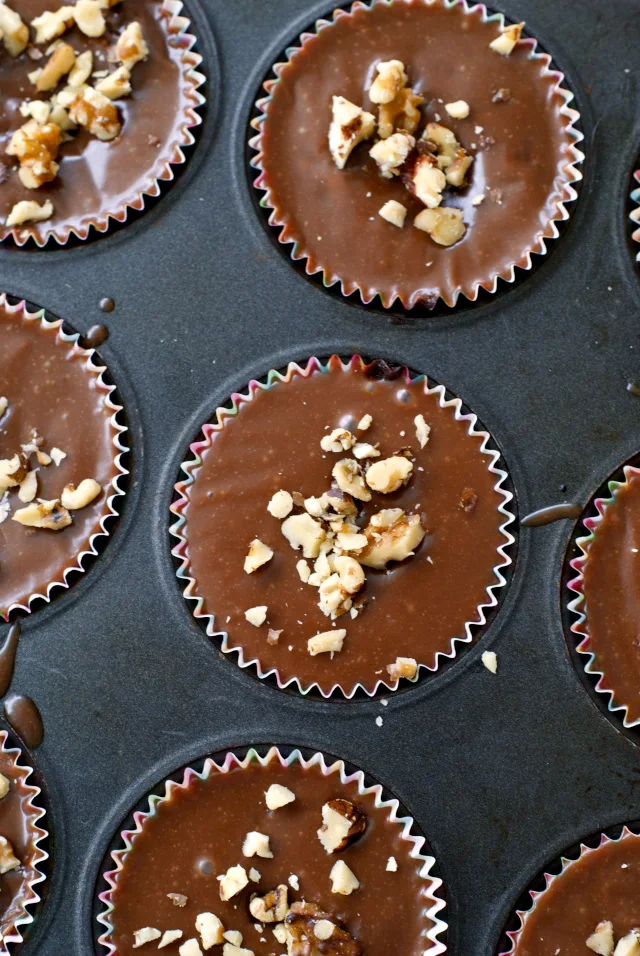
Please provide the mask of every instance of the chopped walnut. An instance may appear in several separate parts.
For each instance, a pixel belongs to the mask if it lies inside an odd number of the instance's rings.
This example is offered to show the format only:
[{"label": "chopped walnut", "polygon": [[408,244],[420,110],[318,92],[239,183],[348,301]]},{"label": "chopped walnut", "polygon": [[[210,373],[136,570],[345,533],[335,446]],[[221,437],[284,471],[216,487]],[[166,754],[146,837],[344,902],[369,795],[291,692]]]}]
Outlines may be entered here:
[{"label": "chopped walnut", "polygon": [[351,595],[357,592],[364,584],[365,580],[365,576],[361,566],[353,557],[343,555],[335,558],[334,563],[339,576],[341,585],[347,593]]},{"label": "chopped walnut", "polygon": [[16,157],[20,161],[19,178],[26,188],[35,189],[55,178],[59,167],[55,161],[62,138],[62,133],[58,126],[50,122],[43,125],[32,119],[15,131],[6,150],[7,154]]},{"label": "chopped walnut", "polygon": [[295,551],[302,547],[304,558],[317,558],[320,551],[320,546],[326,537],[326,533],[320,522],[307,513],[292,515],[285,520],[281,527],[282,533]]},{"label": "chopped walnut", "polygon": [[493,40],[489,45],[491,49],[500,54],[506,56],[510,55],[517,44],[519,40],[524,26],[524,22],[516,24],[512,24],[504,28],[500,36]]},{"label": "chopped walnut", "polygon": [[485,651],[482,655],[482,662],[485,667],[493,674],[497,674],[498,667],[498,663],[497,654],[491,651]]},{"label": "chopped walnut", "polygon": [[423,97],[414,93],[410,87],[405,87],[399,91],[394,99],[390,102],[379,106],[378,126],[378,134],[384,140],[397,131],[402,131],[412,134],[416,131],[420,123],[421,116],[419,108],[423,101]]},{"label": "chopped walnut", "polygon": [[4,799],[8,793],[10,788],[10,783],[6,776],[0,773],[0,800]]},{"label": "chopped walnut", "polygon": [[214,914],[209,912],[202,912],[196,918],[195,925],[196,931],[200,934],[202,942],[203,949],[207,950],[216,945],[221,945],[223,941],[224,926],[218,917]]},{"label": "chopped walnut", "polygon": [[144,927],[134,932],[134,944],[132,948],[139,948],[148,943],[161,938],[162,934],[159,929],[152,927]]},{"label": "chopped walnut", "polygon": [[[198,942],[194,937],[185,941],[179,948],[179,956],[202,956],[202,951]],[[226,952],[223,956],[227,956]]]},{"label": "chopped walnut", "polygon": [[158,944],[158,949],[162,949],[181,939],[184,934],[182,930],[168,930],[163,933],[161,941]]},{"label": "chopped walnut", "polygon": [[619,939],[614,952],[614,956],[640,956],[640,929],[635,928],[623,937]]},{"label": "chopped walnut", "polygon": [[478,501],[478,495],[473,489],[465,488],[460,496],[459,507],[467,513],[470,514],[474,512]]},{"label": "chopped walnut", "polygon": [[[350,934],[339,925],[338,921],[314,903],[304,902],[297,902],[292,904],[285,921],[286,939],[290,956],[316,956],[320,952],[325,956],[362,956],[362,947]],[[321,951],[317,946],[318,937],[315,932],[315,927],[326,922],[332,923],[333,929],[330,937],[323,941]]]},{"label": "chopped walnut", "polygon": [[408,80],[403,63],[397,59],[378,63],[376,67],[377,74],[369,91],[369,95],[372,102],[378,105],[391,103],[406,84]]},{"label": "chopped walnut", "polygon": [[38,487],[37,472],[36,470],[30,470],[20,484],[18,492],[18,497],[21,502],[26,503],[31,502],[36,496]]},{"label": "chopped walnut", "polygon": [[[381,453],[376,444],[375,446],[370,443],[362,442],[364,443],[356,443],[353,449],[354,457],[358,460],[380,457]],[[405,212],[404,207],[400,207]]]},{"label": "chopped walnut", "polygon": [[279,784],[272,784],[265,793],[265,802],[269,810],[275,810],[287,805],[295,801],[295,794],[289,789]]},{"label": "chopped walnut", "polygon": [[11,842],[3,836],[0,836],[0,876],[16,868],[20,867],[20,860],[16,857]]},{"label": "chopped walnut", "polygon": [[357,430],[362,431],[367,430],[371,425],[373,420],[371,414],[365,414],[358,423]]},{"label": "chopped walnut", "polygon": [[345,629],[336,629],[318,634],[308,640],[308,650],[311,656],[315,656],[322,653],[337,653],[341,651],[347,633]]},{"label": "chopped walnut", "polygon": [[248,609],[244,612],[246,620],[254,626],[259,627],[265,622],[267,614],[267,606],[255,606]]},{"label": "chopped walnut", "polygon": [[38,17],[34,18],[31,22],[31,26],[36,32],[35,43],[39,45],[49,43],[59,37],[69,28],[74,24],[75,10],[74,6],[66,5],[53,12],[46,11]]},{"label": "chopped walnut", "polygon": [[429,440],[430,432],[431,431],[430,427],[426,422],[422,414],[418,414],[414,419],[414,423],[416,432],[416,436],[421,448],[425,447]]},{"label": "chopped walnut", "polygon": [[500,88],[494,92],[492,98],[492,102],[496,103],[501,102],[509,102],[511,99],[511,90],[508,88]]},{"label": "chopped walnut", "polygon": [[468,103],[462,99],[454,102],[445,104],[445,110],[453,119],[463,119],[469,116],[470,109]]},{"label": "chopped walnut", "polygon": [[61,43],[55,49],[45,65],[39,72],[35,85],[38,91],[43,92],[54,89],[58,84],[63,76],[69,73],[75,64],[76,56],[72,47],[66,43]]},{"label": "chopped walnut", "polygon": [[378,212],[379,216],[388,222],[402,229],[404,224],[407,212],[406,207],[396,200],[389,200],[382,206]]},{"label": "chopped walnut", "polygon": [[436,156],[439,167],[444,170],[450,165],[455,157],[460,144],[452,130],[438,123],[430,122],[426,126],[420,139],[420,145]]},{"label": "chopped walnut", "polygon": [[269,627],[267,635],[267,644],[274,645],[278,644],[280,636],[283,633],[283,629],[276,630]]},{"label": "chopped walnut", "polygon": [[0,396],[0,419],[4,415],[8,407],[8,399],[4,396]]},{"label": "chopped walnut", "polygon": [[272,558],[274,553],[272,549],[261,541],[256,538],[250,544],[248,553],[244,561],[244,570],[247,574],[251,574],[259,568],[268,563]]},{"label": "chopped walnut", "polygon": [[49,500],[39,499],[37,503],[32,503],[23,508],[16,511],[12,516],[12,520],[16,521],[24,526],[59,531],[71,524],[72,519],[67,509],[63,507],[57,499]]},{"label": "chopped walnut", "polygon": [[79,88],[83,86],[90,77],[93,67],[93,54],[91,50],[88,50],[76,57],[74,66],[69,73],[68,80],[68,85],[74,88]]},{"label": "chopped walnut", "polygon": [[362,565],[383,570],[390,561],[402,561],[413,555],[415,550],[422,541],[426,533],[418,514],[404,516],[401,512],[401,516],[390,525],[381,529],[373,523],[373,519],[364,531],[370,544],[358,555],[358,560]]},{"label": "chopped walnut", "polygon": [[288,911],[288,886],[281,884],[269,891],[263,896],[254,896],[250,902],[249,907],[251,915],[261,923],[267,923],[280,922],[284,920]]},{"label": "chopped walnut", "polygon": [[267,507],[270,514],[279,519],[284,519],[289,515],[293,508],[293,499],[290,493],[284,490],[278,490],[272,497]]},{"label": "chopped walnut", "polygon": [[44,204],[40,205],[36,200],[22,200],[13,206],[5,223],[7,227],[14,227],[30,221],[35,222],[47,220],[53,215],[54,209],[53,205],[50,200],[46,200]]},{"label": "chopped walnut", "polygon": [[371,496],[370,492],[366,486],[361,467],[358,462],[352,459],[344,459],[336,463],[332,471],[332,475],[340,489],[355,498],[362,501],[367,501],[371,500]]},{"label": "chopped walnut", "polygon": [[177,893],[168,893],[167,896],[172,902],[176,906],[181,908],[185,906],[188,901],[188,897],[183,894]]},{"label": "chopped walnut", "polygon": [[353,446],[356,440],[352,433],[346,429],[342,428],[335,428],[330,434],[323,436],[320,443],[322,450],[328,452],[339,453],[343,451],[348,450]]},{"label": "chopped walnut", "polygon": [[415,140],[413,136],[405,132],[397,132],[385,139],[381,139],[370,149],[369,154],[378,166],[383,178],[390,179],[399,174],[400,169],[415,146]]},{"label": "chopped walnut", "polygon": [[612,956],[614,949],[614,939],[613,924],[609,921],[602,921],[597,924],[594,932],[590,935],[586,941],[586,946],[600,956]]},{"label": "chopped walnut", "polygon": [[455,158],[446,171],[446,179],[447,183],[455,187],[461,187],[464,185],[467,172],[474,160],[472,156],[466,152],[462,147],[457,152]]},{"label": "chopped walnut", "polygon": [[19,486],[26,476],[27,472],[27,460],[24,454],[18,454],[9,459],[0,459],[0,492],[3,492],[10,488]]},{"label": "chopped walnut", "polygon": [[389,856],[388,860],[385,868],[386,872],[398,872],[398,863],[394,856]]},{"label": "chopped walnut", "polygon": [[387,670],[391,679],[396,680],[403,678],[411,680],[417,675],[417,661],[413,658],[397,657],[394,663],[387,666]]},{"label": "chopped walnut", "polygon": [[343,170],[353,149],[360,143],[373,135],[375,128],[375,117],[341,96],[334,96],[332,100],[332,121],[330,125],[328,138],[330,152],[337,167]]},{"label": "chopped walnut", "polygon": [[110,100],[114,100],[128,96],[133,91],[130,83],[131,71],[125,66],[120,66],[118,69],[101,80],[95,85],[95,89]]},{"label": "chopped walnut", "polygon": [[439,168],[436,158],[429,154],[417,155],[403,173],[403,180],[410,193],[422,202],[429,208],[434,208],[440,205],[442,198],[442,193],[446,185],[446,178],[444,172]]},{"label": "chopped walnut", "polygon": [[243,843],[242,852],[244,856],[249,857],[257,856],[267,859],[273,858],[273,854],[269,845],[269,836],[257,831],[250,831],[246,836]]},{"label": "chopped walnut", "polygon": [[105,33],[106,27],[106,23],[99,0],[78,0],[75,4],[74,11],[75,22],[82,33],[89,37],[94,38],[100,37]]},{"label": "chopped walnut", "polygon": [[73,122],[86,129],[102,141],[109,141],[118,136],[121,130],[121,126],[116,108],[107,97],[91,87],[87,87],[78,93],[69,107],[69,115]]},{"label": "chopped walnut", "polygon": [[149,50],[143,35],[141,27],[139,22],[135,21],[128,24],[126,28],[118,39],[115,50],[118,60],[126,67],[130,70],[140,61],[147,58]]},{"label": "chopped walnut", "polygon": [[333,866],[330,873],[330,878],[332,882],[332,893],[344,895],[349,895],[359,888],[360,884],[355,875],[343,860],[339,860]]},{"label": "chopped walnut", "polygon": [[323,847],[328,854],[344,850],[363,834],[367,826],[367,819],[366,814],[350,801],[343,798],[336,798],[329,801],[323,805],[322,812],[323,824],[317,832],[318,837]]},{"label": "chopped walnut", "polygon": [[466,226],[463,220],[463,212],[459,209],[448,207],[441,207],[437,209],[425,209],[417,215],[414,221],[415,227],[429,234],[436,243],[443,246],[451,246],[460,240],[466,232]]},{"label": "chopped walnut", "polygon": [[405,456],[396,455],[376,462],[370,466],[366,473],[366,483],[374,491],[385,494],[393,493],[409,480],[414,465]]},{"label": "chopped walnut", "polygon": [[60,499],[62,506],[69,510],[79,510],[89,505],[102,491],[101,485],[94,478],[88,478],[81,481],[77,488],[72,484],[66,485],[63,490]]},{"label": "chopped walnut", "polygon": [[2,2],[0,5],[0,38],[9,55],[13,57],[17,57],[24,51],[28,44],[29,40],[29,30],[26,24],[22,20],[19,14]]},{"label": "chopped walnut", "polygon": [[239,864],[228,869],[226,873],[217,878],[220,884],[219,891],[221,901],[227,901],[240,892],[246,887],[249,881],[245,869]]}]

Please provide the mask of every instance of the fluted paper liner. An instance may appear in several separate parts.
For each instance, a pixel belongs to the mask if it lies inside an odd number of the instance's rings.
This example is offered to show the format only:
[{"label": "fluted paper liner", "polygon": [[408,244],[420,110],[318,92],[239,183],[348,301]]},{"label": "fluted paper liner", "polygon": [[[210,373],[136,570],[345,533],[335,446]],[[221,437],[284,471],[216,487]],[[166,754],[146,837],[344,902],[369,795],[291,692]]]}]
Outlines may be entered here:
[{"label": "fluted paper liner", "polygon": [[342,759],[328,764],[323,753],[316,753],[308,760],[296,749],[285,757],[275,745],[263,756],[251,748],[242,760],[230,751],[220,765],[208,757],[201,772],[189,767],[184,772],[182,782],[166,781],[163,795],[149,795],[148,810],[134,812],[135,829],[121,832],[123,848],[111,852],[114,867],[103,874],[108,887],[99,897],[106,908],[96,917],[105,930],[98,940],[111,955],[117,951],[111,939],[113,931],[111,916],[114,910],[112,894],[135,838],[143,830],[146,820],[154,816],[160,804],[169,799],[175,789],[187,789],[194,778],[205,780],[215,773],[226,773],[235,768],[245,769],[255,761],[264,767],[276,759],[284,768],[296,763],[304,769],[318,767],[324,776],[336,774],[343,785],[356,784],[359,795],[373,795],[376,808],[386,810],[388,819],[400,827],[402,838],[407,842],[410,858],[421,863],[419,875],[427,885],[425,896],[429,903],[424,913],[425,920],[432,924],[425,935],[426,945],[422,956],[438,956],[446,951],[445,943],[439,938],[447,929],[447,924],[439,915],[447,904],[438,894],[443,881],[430,873],[436,858],[421,852],[425,843],[424,837],[412,835],[413,817],[399,815],[400,805],[397,799],[384,799],[382,787],[378,784],[367,787],[363,771],[348,772]]},{"label": "fluted paper liner", "polygon": [[[198,594],[197,583],[190,573],[187,534],[187,521],[184,515],[190,488],[197,479],[196,474],[202,462],[202,453],[211,446],[212,436],[226,426],[258,392],[267,390],[275,384],[289,382],[294,374],[307,378],[317,371],[327,372],[331,368],[341,368],[344,373],[355,367],[368,367],[360,356],[354,356],[345,364],[335,354],[325,363],[313,356],[303,367],[292,361],[284,374],[274,370],[268,371],[264,381],[251,380],[245,393],[231,393],[231,408],[217,408],[215,423],[202,426],[203,437],[190,445],[191,456],[180,466],[187,477],[174,486],[179,498],[170,507],[178,519],[169,530],[179,541],[171,553],[181,562],[176,574],[184,586],[183,592],[186,600],[193,603],[192,611],[195,617],[206,622],[206,635],[220,641],[223,653],[236,655],[240,668],[254,668],[260,678],[274,677],[281,690],[292,685],[303,695],[314,689],[327,698],[336,692],[350,699],[359,690],[373,697],[380,689],[396,690],[400,682],[381,678],[370,688],[360,683],[345,687],[338,681],[326,691],[316,683],[305,685],[295,676],[283,679],[277,668],[265,669],[258,658],[246,659],[242,646],[234,645],[227,632],[216,629],[215,615],[203,612],[204,598]],[[508,549],[515,539],[507,529],[515,517],[507,508],[514,496],[503,487],[508,474],[498,466],[500,453],[490,447],[490,434],[486,431],[477,429],[477,415],[462,411],[462,401],[458,398],[447,399],[445,386],[430,387],[424,375],[413,377],[405,367],[404,372],[406,382],[423,381],[425,393],[437,395],[440,408],[450,408],[456,420],[468,422],[468,434],[482,438],[478,453],[487,457],[487,469],[496,476],[494,489],[503,499],[498,509],[505,519],[499,529],[505,541],[497,550],[497,560],[493,570],[495,581],[486,588],[486,602],[477,607],[477,618],[464,624],[464,636],[452,636],[448,651],[437,652],[433,666],[419,664],[416,681],[423,671],[436,671],[443,659],[456,657],[457,645],[472,642],[473,628],[486,625],[486,612],[498,604],[495,592],[507,584],[503,572],[512,562]]]},{"label": "fluted paper liner", "polygon": [[[539,891],[535,890],[529,890],[529,895],[531,899],[531,906],[525,910],[516,910],[516,916],[520,922],[520,926],[515,930],[505,933],[510,942],[509,948],[501,950],[500,956],[509,956],[517,951],[518,940],[529,916],[535,909],[538,902],[549,888],[578,860],[589,854],[596,853],[601,847],[610,843],[619,842],[635,834],[625,825],[619,837],[615,840],[602,833],[599,844],[593,848],[581,842],[578,858],[573,859],[562,856],[560,858],[561,870],[556,874],[544,872],[543,876],[545,883],[545,888]],[[570,920],[570,913],[566,917]],[[597,921],[594,918],[594,926]],[[587,949],[585,944],[585,953]]]},{"label": "fluted paper liner", "polygon": [[106,366],[99,364],[96,349],[85,349],[79,345],[79,333],[68,334],[63,328],[63,319],[51,321],[46,318],[46,310],[30,311],[24,299],[13,306],[9,303],[4,293],[0,293],[0,307],[11,313],[21,313],[25,322],[38,324],[43,333],[49,334],[63,342],[68,343],[71,352],[84,358],[88,375],[95,377],[97,389],[104,394],[104,407],[111,412],[110,423],[113,436],[115,475],[111,483],[109,496],[107,501],[108,509],[99,522],[98,529],[93,532],[87,541],[85,549],[76,556],[75,562],[66,567],[60,579],[48,582],[44,590],[31,594],[24,603],[13,603],[4,612],[0,610],[0,619],[8,620],[12,612],[19,610],[30,613],[33,602],[39,599],[49,602],[55,589],[70,587],[68,577],[74,572],[84,572],[85,558],[98,555],[99,539],[110,535],[107,525],[109,519],[118,514],[115,504],[117,499],[126,493],[120,484],[122,478],[130,473],[122,464],[123,454],[129,450],[125,442],[126,426],[118,419],[123,407],[114,401],[115,385],[109,385],[104,379],[104,374],[107,370]]},{"label": "fluted paper liner", "polygon": [[33,771],[31,767],[25,764],[22,749],[10,746],[7,730],[0,730],[0,747],[5,754],[13,758],[13,772],[9,781],[18,784],[24,796],[23,811],[28,822],[34,858],[25,870],[19,914],[6,923],[0,921],[0,956],[5,956],[14,949],[14,945],[23,942],[23,929],[33,922],[32,909],[40,900],[40,896],[35,887],[46,879],[45,874],[38,868],[48,859],[48,855],[39,845],[49,834],[40,824],[45,814],[45,810],[37,804],[41,793],[40,788],[27,782]]},{"label": "fluted paper liner", "polygon": [[598,678],[595,688],[596,692],[608,698],[607,709],[621,718],[625,727],[634,727],[640,725],[640,717],[630,720],[628,712],[628,705],[616,698],[616,689],[609,684],[607,676],[600,668],[596,654],[592,651],[588,625],[588,616],[584,593],[584,580],[583,573],[589,550],[599,527],[608,508],[614,507],[617,493],[626,483],[632,475],[640,475],[640,469],[632,466],[624,466],[624,481],[609,481],[610,498],[596,498],[594,502],[597,515],[583,518],[583,523],[588,535],[577,538],[576,543],[582,553],[571,561],[571,567],[579,574],[567,583],[569,589],[577,595],[568,605],[569,609],[577,618],[571,626],[571,631],[580,637],[576,650],[584,659],[584,669],[587,674]]},{"label": "fluted paper liner", "polygon": [[[342,295],[349,296],[357,291],[363,303],[369,305],[378,295],[384,308],[390,308],[397,301],[407,310],[424,303],[424,293],[417,289],[407,296],[399,293],[391,295],[381,291],[364,290],[355,282],[324,267],[319,262],[315,265],[311,263],[302,238],[286,225],[286,211],[275,204],[269,187],[268,176],[263,167],[262,130],[267,119],[274,89],[280,81],[282,71],[316,34],[357,10],[369,10],[378,2],[397,3],[403,0],[371,0],[370,4],[357,0],[348,10],[336,9],[330,19],[317,19],[313,32],[306,31],[300,35],[296,44],[285,50],[286,60],[275,64],[272,69],[276,79],[268,79],[263,84],[267,96],[257,100],[256,105],[259,114],[250,124],[258,133],[248,141],[256,154],[249,162],[259,172],[254,181],[255,188],[264,194],[259,201],[262,208],[270,210],[269,225],[278,228],[278,242],[284,245],[291,245],[290,256],[293,261],[304,260],[306,275],[320,275],[326,288],[339,284]],[[440,290],[439,296],[447,306],[454,307],[461,294],[470,301],[475,301],[481,288],[490,293],[495,293],[499,278],[510,284],[516,279],[516,268],[527,272],[532,266],[532,254],[545,255],[547,251],[546,240],[559,238],[557,223],[569,219],[569,213],[565,205],[578,197],[573,185],[582,180],[582,175],[576,166],[584,160],[584,155],[576,145],[585,138],[574,125],[579,119],[579,113],[569,106],[575,95],[563,86],[565,77],[562,72],[551,69],[552,58],[549,54],[537,51],[537,39],[523,36],[518,46],[526,46],[530,49],[529,58],[540,62],[543,67],[541,77],[553,77],[556,81],[553,89],[564,101],[558,112],[565,120],[564,133],[573,141],[569,148],[565,169],[566,179],[562,186],[555,213],[546,223],[542,234],[528,252],[509,266],[476,283],[470,295],[458,288],[449,293]],[[483,22],[495,22],[497,28],[502,30],[507,24],[502,13],[490,13],[483,4],[471,4],[464,0],[442,0],[446,8],[459,7],[466,14],[477,10],[481,12]],[[428,5],[437,0],[423,0]]]},{"label": "fluted paper liner", "polygon": [[[183,3],[178,0],[162,0],[159,21],[166,33],[167,39],[175,37],[175,46],[183,50],[181,61],[181,85],[187,105],[184,109],[182,122],[174,129],[177,139],[160,152],[142,188],[135,188],[116,208],[97,214],[83,216],[80,226],[72,226],[64,223],[52,227],[48,220],[38,223],[28,223],[8,229],[0,224],[0,242],[10,237],[20,247],[31,239],[42,249],[50,239],[63,246],[73,237],[80,240],[86,240],[92,232],[105,234],[113,224],[122,224],[126,222],[130,213],[143,211],[148,198],[154,198],[160,195],[162,182],[172,182],[175,177],[174,167],[184,164],[186,160],[184,149],[196,142],[192,130],[202,123],[202,117],[198,111],[206,100],[199,90],[206,78],[198,70],[203,58],[192,49],[198,39],[189,32],[192,23],[183,13]],[[38,190],[33,190],[33,198],[38,200]]]},{"label": "fluted paper liner", "polygon": [[[631,193],[631,199],[634,207],[629,215],[629,217],[634,224],[634,229],[632,233],[632,240],[636,243],[640,244],[640,186],[633,189]],[[640,169],[633,172],[633,179],[640,184]],[[636,251],[635,261],[640,263],[640,251]]]}]

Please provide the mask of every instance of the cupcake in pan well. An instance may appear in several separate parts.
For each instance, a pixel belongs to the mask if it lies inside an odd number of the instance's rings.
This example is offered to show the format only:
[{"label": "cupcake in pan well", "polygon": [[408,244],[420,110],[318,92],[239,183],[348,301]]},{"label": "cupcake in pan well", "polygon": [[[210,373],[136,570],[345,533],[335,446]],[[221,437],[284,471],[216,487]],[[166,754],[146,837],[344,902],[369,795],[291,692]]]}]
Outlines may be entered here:
[{"label": "cupcake in pan well", "polygon": [[123,493],[120,482],[126,470],[121,463],[126,427],[117,419],[122,407],[113,402],[114,386],[104,381],[105,367],[96,360],[95,352],[78,346],[78,336],[64,332],[61,320],[47,321],[44,311],[30,312],[23,302],[13,306],[0,295],[0,352],[3,360],[0,387],[0,617],[7,619],[13,609],[29,610],[35,598],[49,600],[56,587],[69,587],[69,574],[82,570],[85,557],[97,554],[96,541],[109,533],[108,519],[116,514],[115,501]]},{"label": "cupcake in pan well", "polygon": [[357,2],[347,11],[338,9],[331,20],[321,20],[287,52],[287,61],[274,65],[275,78],[264,83],[268,96],[258,102],[253,164],[259,172],[255,182],[281,242],[292,244],[291,258],[304,261],[308,275],[320,274],[326,287],[339,283],[346,296],[357,291],[366,304],[378,296],[383,306],[434,306],[439,298],[452,307],[460,294],[474,301],[480,288],[494,292],[499,277],[512,282],[516,267],[530,269],[532,253],[545,253],[546,240],[558,236],[557,221],[568,218],[564,203],[576,197],[573,184],[582,178],[574,165],[584,158],[575,145],[582,137],[573,126],[579,115],[568,106],[573,97],[563,86],[563,74],[550,69],[551,57],[536,50],[536,40],[520,37],[523,24],[506,26],[501,15],[487,15],[486,7],[447,0],[375,0],[369,5]]},{"label": "cupcake in pan well", "polygon": [[595,499],[596,516],[584,518],[584,526],[589,534],[576,540],[582,554],[571,563],[578,576],[568,583],[569,588],[578,595],[568,606],[578,617],[571,630],[581,639],[576,649],[585,659],[585,671],[598,677],[596,690],[609,698],[608,709],[618,713],[627,728],[640,725],[640,634],[638,628],[640,617],[640,469],[628,465],[624,470],[624,480],[609,482],[610,497]]},{"label": "cupcake in pan well", "polygon": [[577,860],[562,858],[560,871],[557,875],[545,873],[546,888],[540,892],[530,890],[531,904],[530,910],[517,912],[522,927],[508,934],[512,944],[502,956],[549,956],[556,953],[565,956],[587,956],[591,953],[608,956],[634,956],[640,949],[640,900],[638,893],[640,874],[640,837],[625,827],[618,839],[614,840],[603,834],[597,847],[582,845]]},{"label": "cupcake in pan well", "polygon": [[425,839],[412,834],[412,818],[400,816],[397,800],[384,799],[380,785],[367,786],[361,772],[347,773],[341,760],[328,765],[320,753],[307,760],[296,750],[286,758],[274,747],[262,758],[253,749],[242,761],[231,753],[221,765],[208,758],[201,772],[188,768],[179,782],[168,781],[162,794],[150,797],[146,809],[134,814],[135,827],[122,833],[121,847],[111,853],[115,866],[104,875],[109,889],[100,896],[107,909],[98,917],[105,930],[100,941],[111,956],[151,952],[162,946],[169,955],[198,956],[209,950],[225,956],[270,956],[286,952],[319,956],[385,956],[392,951],[408,956],[432,956],[444,952],[441,881],[430,874],[434,859],[421,853]]},{"label": "cupcake in pan well", "polygon": [[72,6],[56,0],[11,0],[0,7],[0,196],[0,239],[11,236],[20,246],[31,238],[41,247],[51,238],[62,244],[72,235],[85,240],[92,229],[104,233],[112,222],[125,222],[130,210],[143,210],[146,196],[158,196],[161,182],[174,179],[173,165],[184,163],[183,147],[193,144],[192,128],[202,122],[196,110],[204,101],[198,90],[204,79],[196,69],[202,58],[193,52],[194,37],[189,34],[189,21],[182,14],[182,4],[172,0],[153,2],[149,0],[80,0]]},{"label": "cupcake in pan well", "polygon": [[12,747],[6,730],[0,730],[0,955],[12,952],[15,944],[22,942],[24,927],[33,922],[33,906],[41,900],[35,887],[46,878],[41,868],[48,856],[40,845],[47,834],[42,824],[45,811],[40,804],[41,790],[28,781],[32,771],[27,765],[20,749]]},{"label": "cupcake in pan well", "polygon": [[337,690],[350,697],[359,687],[371,694],[382,685],[394,689],[401,678],[416,679],[420,666],[436,671],[443,656],[455,657],[457,641],[470,642],[473,626],[485,623],[485,610],[498,603],[494,592],[506,582],[501,571],[512,561],[508,555],[511,494],[502,487],[506,475],[497,465],[498,453],[489,447],[489,434],[476,428],[476,416],[463,412],[459,399],[446,400],[444,387],[430,388],[424,376],[413,378],[406,369],[355,358],[345,364],[335,355],[326,364],[312,358],[303,368],[291,362],[285,374],[270,372],[265,383],[251,382],[247,394],[233,394],[231,409],[218,409],[215,423],[205,425],[183,468],[188,478],[176,486],[179,497],[171,509],[180,517],[172,530],[180,542],[174,550],[187,599],[194,602],[194,615],[206,621],[208,634],[220,636],[224,652],[234,652],[241,667],[254,665],[260,677],[274,674],[280,687],[296,684],[304,692],[314,687],[326,696]]}]

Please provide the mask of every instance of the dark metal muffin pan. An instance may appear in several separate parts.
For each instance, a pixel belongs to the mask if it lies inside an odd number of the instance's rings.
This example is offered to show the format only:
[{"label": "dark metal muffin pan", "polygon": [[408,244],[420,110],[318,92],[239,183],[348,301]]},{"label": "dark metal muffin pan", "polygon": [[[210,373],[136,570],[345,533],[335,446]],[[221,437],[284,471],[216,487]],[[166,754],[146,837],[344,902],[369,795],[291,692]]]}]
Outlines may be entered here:
[{"label": "dark metal muffin pan", "polygon": [[[627,381],[640,376],[640,290],[627,217],[640,136],[638,9],[636,0],[505,1],[497,6],[512,20],[524,19],[575,91],[585,137],[584,183],[564,233],[531,273],[493,297],[444,317],[389,314],[346,303],[297,273],[265,229],[248,183],[248,122],[260,83],[285,46],[331,6],[311,0],[194,0],[187,4],[207,73],[209,103],[198,142],[175,184],[146,213],[112,235],[59,251],[0,247],[0,287],[62,317],[81,332],[104,319],[112,334],[99,351],[119,389],[129,427],[131,480],[121,516],[102,554],[72,588],[25,619],[13,689],[34,696],[43,713],[47,736],[36,757],[49,791],[52,862],[49,893],[22,952],[28,956],[85,956],[95,950],[94,894],[104,854],[134,805],[167,774],[207,753],[254,743],[299,744],[350,760],[388,787],[412,813],[433,847],[448,895],[449,951],[456,956],[493,956],[513,904],[543,865],[583,836],[640,816],[640,748],[599,708],[576,671],[563,630],[563,565],[574,522],[520,529],[515,571],[503,603],[480,642],[443,673],[389,698],[386,708],[378,700],[318,701],[277,691],[221,657],[199,629],[183,599],[170,555],[169,506],[180,463],[200,427],[233,390],[292,359],[357,351],[424,371],[460,395],[490,431],[510,470],[520,515],[564,499],[585,503],[611,472],[640,449],[640,400],[626,391]],[[489,674],[479,659],[488,647],[498,653],[499,675]],[[104,295],[116,299],[116,311],[104,317],[97,304]]]}]

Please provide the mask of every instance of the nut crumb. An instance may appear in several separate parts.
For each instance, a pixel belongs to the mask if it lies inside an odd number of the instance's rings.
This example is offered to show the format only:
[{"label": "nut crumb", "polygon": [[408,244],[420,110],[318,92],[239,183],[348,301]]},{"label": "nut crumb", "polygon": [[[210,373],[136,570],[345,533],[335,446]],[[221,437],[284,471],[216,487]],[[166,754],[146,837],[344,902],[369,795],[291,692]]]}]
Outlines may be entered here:
[{"label": "nut crumb", "polygon": [[341,652],[346,634],[346,629],[336,629],[329,631],[320,633],[309,639],[307,643],[308,649],[311,656],[315,656],[322,653],[336,653]]},{"label": "nut crumb", "polygon": [[423,414],[418,414],[414,419],[414,423],[416,431],[416,436],[421,448],[425,447],[429,440],[431,428],[425,421]]},{"label": "nut crumb", "polygon": [[387,666],[387,670],[391,679],[395,681],[404,678],[411,680],[415,678],[418,669],[417,662],[414,658],[398,657],[394,663]]},{"label": "nut crumb", "polygon": [[452,118],[459,119],[463,119],[469,116],[470,108],[467,102],[463,100],[459,100],[454,102],[445,104],[445,110]]},{"label": "nut crumb", "polygon": [[379,209],[378,213],[380,217],[399,228],[403,227],[408,209],[396,200],[389,200]]},{"label": "nut crumb", "polygon": [[461,240],[466,231],[466,226],[463,221],[463,214],[460,209],[449,207],[445,207],[437,209],[425,209],[417,215],[414,221],[414,226],[428,234],[438,244],[444,246],[450,246]]},{"label": "nut crumb", "polygon": [[185,906],[189,898],[183,894],[177,893],[168,893],[167,896],[172,902],[176,906],[181,907],[181,908]]},{"label": "nut crumb", "polygon": [[498,661],[496,653],[492,651],[485,651],[482,655],[482,662],[485,667],[493,674],[497,674],[498,666]]},{"label": "nut crumb", "polygon": [[334,96],[332,100],[332,119],[328,135],[330,152],[338,169],[344,169],[347,161],[354,148],[361,142],[371,137],[375,129],[375,117],[341,96]]},{"label": "nut crumb", "polygon": [[267,606],[255,606],[245,611],[245,617],[248,622],[257,627],[260,627],[266,620],[268,610]]},{"label": "nut crumb", "polygon": [[132,948],[138,948],[148,943],[161,938],[162,934],[159,929],[151,927],[144,927],[134,932],[134,937],[135,941]]},{"label": "nut crumb", "polygon": [[259,568],[268,563],[273,557],[274,552],[271,548],[256,538],[250,544],[248,553],[244,561],[244,570],[247,574],[251,574]]},{"label": "nut crumb", "polygon": [[386,868],[385,868],[387,872],[397,872],[398,866],[396,859],[392,856],[390,856],[387,862]]},{"label": "nut crumb", "polygon": [[520,38],[524,26],[524,22],[516,24],[512,24],[505,27],[500,35],[489,44],[490,48],[496,52],[504,56],[510,55]]}]

